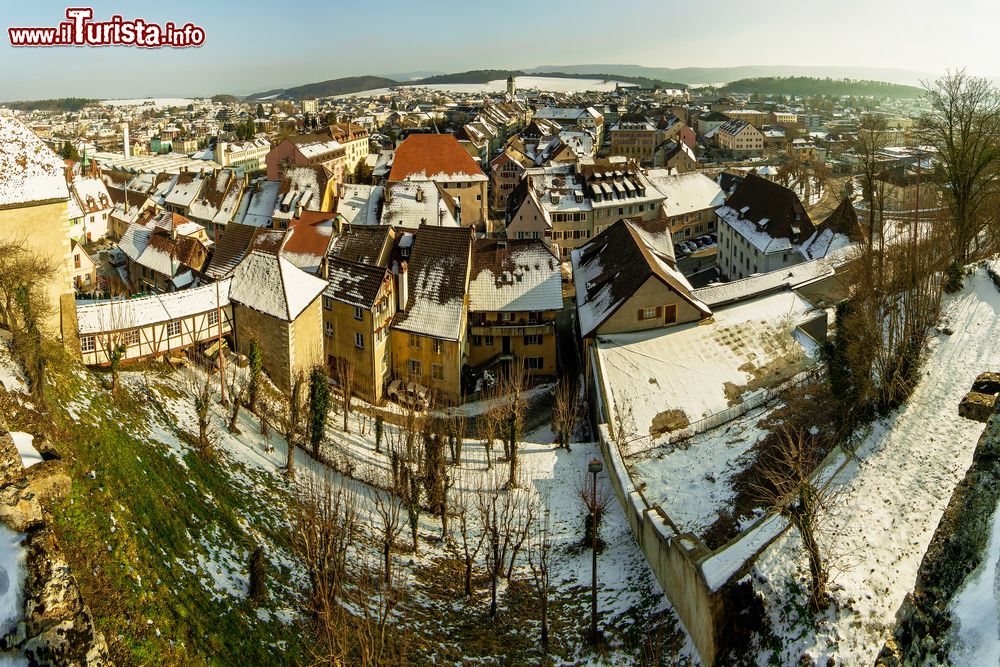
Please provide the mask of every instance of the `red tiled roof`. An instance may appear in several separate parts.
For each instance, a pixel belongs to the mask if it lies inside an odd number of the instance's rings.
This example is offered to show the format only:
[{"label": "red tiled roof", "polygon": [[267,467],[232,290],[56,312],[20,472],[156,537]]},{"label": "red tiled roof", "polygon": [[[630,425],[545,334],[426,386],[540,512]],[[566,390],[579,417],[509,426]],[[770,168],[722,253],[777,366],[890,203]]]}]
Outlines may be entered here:
[{"label": "red tiled roof", "polygon": [[482,169],[452,134],[412,134],[397,148],[388,182],[399,182],[412,175],[423,173],[426,178],[433,179],[437,174],[483,175]]}]

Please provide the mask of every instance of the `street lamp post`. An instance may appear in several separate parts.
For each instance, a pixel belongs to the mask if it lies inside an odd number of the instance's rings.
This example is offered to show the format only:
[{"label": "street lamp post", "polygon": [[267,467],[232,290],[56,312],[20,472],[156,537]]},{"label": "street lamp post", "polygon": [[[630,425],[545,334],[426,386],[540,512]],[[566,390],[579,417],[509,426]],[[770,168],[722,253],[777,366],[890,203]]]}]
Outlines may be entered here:
[{"label": "street lamp post", "polygon": [[603,469],[601,461],[594,457],[589,463],[588,470],[592,475],[593,480],[592,491],[591,514],[592,548],[592,580],[591,603],[591,623],[590,636],[592,644],[596,646],[598,642],[597,615],[597,549],[598,535],[597,498],[596,494],[597,482],[597,476]]}]

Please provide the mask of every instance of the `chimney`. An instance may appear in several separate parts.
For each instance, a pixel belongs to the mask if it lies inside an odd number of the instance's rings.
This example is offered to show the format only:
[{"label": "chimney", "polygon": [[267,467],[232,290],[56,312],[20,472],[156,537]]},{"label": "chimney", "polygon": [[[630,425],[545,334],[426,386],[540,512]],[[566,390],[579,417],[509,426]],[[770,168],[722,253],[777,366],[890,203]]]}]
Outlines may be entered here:
[{"label": "chimney", "polygon": [[402,261],[399,265],[397,279],[398,283],[397,288],[398,305],[397,308],[401,311],[405,309],[408,301],[408,262]]},{"label": "chimney", "polygon": [[424,193],[422,187],[418,187],[416,191],[415,198],[418,203],[422,203],[424,200]]},{"label": "chimney", "polygon": [[123,154],[126,159],[131,157],[131,149],[130,140],[129,123],[125,121],[122,125],[123,135]]}]

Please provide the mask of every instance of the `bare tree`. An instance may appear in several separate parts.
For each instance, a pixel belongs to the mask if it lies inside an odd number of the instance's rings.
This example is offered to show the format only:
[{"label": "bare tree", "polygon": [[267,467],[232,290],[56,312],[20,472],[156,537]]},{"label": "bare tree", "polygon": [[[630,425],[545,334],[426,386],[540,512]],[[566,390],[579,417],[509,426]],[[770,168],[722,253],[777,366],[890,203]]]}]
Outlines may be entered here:
[{"label": "bare tree", "polygon": [[[891,143],[891,135],[884,116],[870,110],[860,116],[859,129],[853,147],[856,156],[860,163],[860,177],[863,197],[867,210],[868,234],[868,245],[874,247],[877,243],[880,250],[884,248],[884,213],[893,185],[889,177],[888,163],[883,152]],[[877,273],[881,274],[880,266]]]},{"label": "bare tree", "polygon": [[532,578],[532,582],[541,610],[541,643],[543,648],[547,649],[549,644],[549,621],[548,616],[551,585],[551,559],[552,545],[548,510],[544,509],[536,519],[530,530],[527,553],[527,559]]},{"label": "bare tree", "polygon": [[1000,91],[987,79],[970,76],[964,70],[949,72],[932,83],[925,83],[930,110],[920,118],[919,133],[921,142],[936,149],[942,163],[942,179],[953,226],[951,249],[954,262],[960,265],[967,263],[973,250],[978,248],[979,234],[987,225],[985,204],[991,193],[996,192],[996,176],[1000,158]]},{"label": "bare tree", "polygon": [[472,514],[475,510],[476,493],[471,486],[477,481],[464,473],[458,487],[454,502],[455,511],[458,522],[458,531],[461,539],[462,555],[464,567],[464,592],[467,597],[471,597],[473,593],[472,582],[473,569],[480,550],[484,541],[484,535],[482,531],[476,533],[471,525]]},{"label": "bare tree", "polygon": [[345,433],[349,433],[349,416],[350,412],[355,379],[355,369],[353,364],[345,358],[337,358],[333,366],[334,379],[340,392],[341,406],[343,413],[343,429]]},{"label": "bare tree", "polygon": [[294,452],[299,443],[304,431],[302,422],[302,418],[305,412],[304,395],[305,386],[307,381],[304,373],[299,372],[293,379],[290,395],[282,397],[284,403],[281,418],[281,425],[287,448],[287,453],[285,474],[289,479],[294,478]]},{"label": "bare tree", "polygon": [[496,407],[490,407],[476,418],[476,429],[478,437],[482,443],[485,451],[487,465],[487,469],[492,469],[493,465],[492,452],[498,435],[500,420],[500,410]]},{"label": "bare tree", "polygon": [[484,483],[481,487],[477,496],[477,505],[478,515],[483,532],[485,563],[490,582],[491,597],[490,610],[491,617],[495,617],[498,610],[498,587],[499,579],[512,568],[516,555],[515,549],[522,544],[529,529],[533,515],[527,491],[502,482],[497,472],[484,474]]},{"label": "bare tree", "polygon": [[762,454],[764,458],[759,463],[760,476],[759,481],[752,483],[753,492],[760,502],[785,516],[799,533],[809,562],[810,580],[810,607],[815,612],[822,610],[827,602],[828,567],[816,537],[822,529],[824,514],[829,511],[837,497],[828,486],[816,483],[812,475],[823,457],[802,430],[783,430],[779,435],[779,445]]},{"label": "bare tree", "polygon": [[581,408],[578,398],[578,392],[576,383],[567,377],[562,377],[555,387],[555,396],[552,415],[552,427],[556,437],[558,446],[570,451],[570,442],[581,418]]},{"label": "bare tree", "polygon": [[230,376],[228,384],[228,388],[231,400],[229,408],[229,413],[228,430],[232,433],[237,435],[240,434],[238,423],[241,406],[246,399],[248,388],[248,384],[244,376],[236,369]]},{"label": "bare tree", "polygon": [[597,534],[597,541],[599,548],[603,543],[600,537],[600,526],[612,500],[612,494],[609,488],[603,484],[598,484],[595,497],[594,480],[588,475],[583,475],[577,478],[574,488],[581,506],[585,512],[583,545],[588,548],[592,548],[594,544],[594,530]]},{"label": "bare tree", "polygon": [[198,454],[204,460],[211,459],[214,453],[213,435],[210,431],[210,410],[212,402],[212,392],[209,378],[202,382],[193,377],[189,382],[189,389],[194,405],[198,428],[198,433],[196,443]]},{"label": "bare tree", "polygon": [[[384,586],[388,590],[392,585],[392,553],[403,528],[402,517],[402,504],[400,500],[393,492],[388,480],[382,480],[383,484],[374,483],[372,489],[375,513],[378,522],[374,525],[374,534],[381,551]],[[369,475],[374,481],[383,478],[381,473],[373,470]]]},{"label": "bare tree", "polygon": [[347,575],[347,551],[354,540],[357,526],[357,500],[353,492],[333,485],[328,475],[321,481],[310,478],[294,495],[289,507],[292,549],[305,568],[309,582],[307,608],[315,629],[317,644],[312,650],[319,661],[327,660],[339,665],[350,650],[354,633],[345,631],[351,626],[343,610],[340,598],[344,594]]}]

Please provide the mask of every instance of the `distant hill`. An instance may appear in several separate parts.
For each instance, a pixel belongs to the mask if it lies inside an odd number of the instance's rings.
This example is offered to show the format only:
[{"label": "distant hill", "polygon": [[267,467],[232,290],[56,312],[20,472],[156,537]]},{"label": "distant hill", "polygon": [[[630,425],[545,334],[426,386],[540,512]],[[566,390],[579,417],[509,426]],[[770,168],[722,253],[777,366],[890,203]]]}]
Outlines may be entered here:
[{"label": "distant hill", "polygon": [[73,112],[78,111],[87,106],[98,103],[99,100],[87,98],[59,98],[54,99],[8,102],[2,103],[2,105],[14,110],[27,111],[32,110],[55,111],[62,111]]},{"label": "distant hill", "polygon": [[216,94],[211,97],[211,101],[217,103],[234,103],[239,102],[239,98],[237,96],[230,94]]},{"label": "distant hill", "polygon": [[760,77],[734,81],[718,89],[725,93],[748,93],[764,95],[805,96],[844,96],[867,97],[911,98],[921,97],[923,89],[911,86],[889,83],[881,81],[803,77]]},{"label": "distant hill", "polygon": [[485,69],[435,76],[407,82],[401,85],[415,86],[437,84],[456,84],[460,83],[481,84],[496,80],[505,80],[511,75],[516,77],[531,75],[558,78],[608,80],[615,80],[648,88],[655,87],[685,89],[686,85],[679,83],[640,76],[632,76],[616,74],[588,72],[532,71],[493,69]]},{"label": "distant hill", "polygon": [[282,99],[302,99],[328,97],[399,85],[397,81],[388,78],[375,76],[358,76],[334,79],[282,89],[275,89],[254,94],[247,97],[247,99],[259,99],[267,97],[276,97]]},{"label": "distant hill", "polygon": [[569,73],[604,72],[614,75],[645,77],[661,80],[682,82],[689,85],[699,85],[725,83],[748,78],[793,76],[843,78],[884,81],[918,87],[922,81],[934,78],[930,73],[894,68],[834,66],[756,65],[725,67],[686,67],[682,68],[650,67],[626,64],[582,64],[578,65],[545,65],[527,69],[532,74],[548,71],[560,71]]}]

